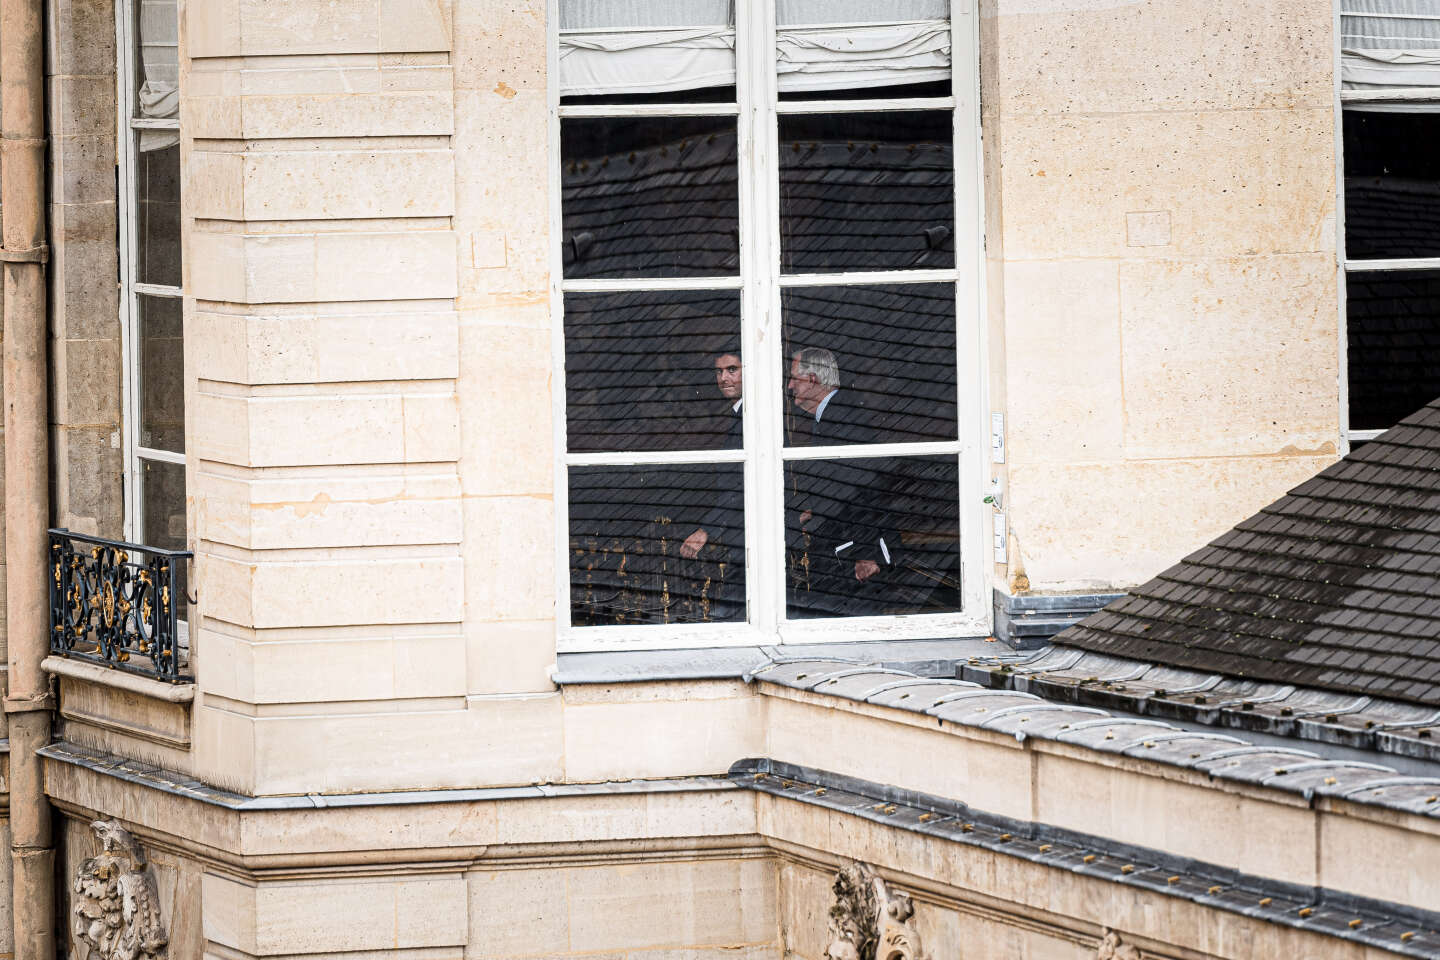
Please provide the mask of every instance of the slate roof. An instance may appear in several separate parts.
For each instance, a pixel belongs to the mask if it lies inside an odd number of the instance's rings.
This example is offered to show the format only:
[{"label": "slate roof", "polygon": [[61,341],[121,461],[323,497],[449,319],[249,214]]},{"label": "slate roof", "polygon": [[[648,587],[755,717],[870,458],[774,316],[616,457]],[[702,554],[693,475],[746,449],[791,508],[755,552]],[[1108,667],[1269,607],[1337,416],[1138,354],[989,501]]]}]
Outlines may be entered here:
[{"label": "slate roof", "polygon": [[1147,583],[1056,637],[1054,643],[1113,655],[1248,678],[1440,705],[1440,403],[1438,399]]}]

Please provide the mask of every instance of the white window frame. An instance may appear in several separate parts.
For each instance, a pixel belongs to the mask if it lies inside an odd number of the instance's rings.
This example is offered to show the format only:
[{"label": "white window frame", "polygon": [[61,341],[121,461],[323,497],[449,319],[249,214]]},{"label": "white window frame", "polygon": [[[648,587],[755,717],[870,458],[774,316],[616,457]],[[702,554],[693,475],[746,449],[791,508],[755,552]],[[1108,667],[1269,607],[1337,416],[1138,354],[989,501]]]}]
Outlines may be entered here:
[{"label": "white window frame", "polygon": [[122,362],[121,435],[124,454],[124,539],[137,543],[144,543],[144,462],[148,461],[187,466],[186,454],[142,445],[141,438],[142,379],[139,321],[141,295],[182,300],[183,288],[139,282],[138,244],[138,174],[139,160],[136,133],[147,128],[180,131],[179,119],[135,118],[137,58],[136,19],[140,0],[116,0],[114,7],[117,48],[117,219],[119,246],[119,315]]},{"label": "white window frame", "polygon": [[1346,247],[1346,224],[1344,118],[1347,105],[1391,102],[1432,103],[1440,110],[1440,90],[1428,87],[1363,90],[1344,90],[1341,76],[1342,17],[1352,12],[1343,9],[1343,3],[1337,0],[1334,5],[1333,42],[1335,124],[1336,241],[1339,327],[1339,418],[1342,455],[1349,453],[1352,445],[1376,438],[1388,428],[1352,429],[1350,425],[1349,402],[1348,335],[1348,278],[1351,273],[1372,272],[1398,272],[1420,270],[1440,270],[1440,258],[1349,259]]},{"label": "white window frame", "polygon": [[[979,17],[971,0],[951,0],[952,96],[926,99],[778,100],[773,1],[735,0],[738,104],[559,105],[559,13],[556,0],[547,5],[551,257],[550,261],[556,504],[555,567],[557,646],[559,652],[710,647],[974,636],[990,632],[993,565],[989,555],[991,510],[982,503],[988,479],[988,380],[984,290],[983,197],[979,97]],[[648,280],[563,279],[560,126],[562,117],[735,116],[738,122],[740,250],[739,278],[684,278]],[[566,292],[739,289],[741,293],[741,345],[745,358],[744,451],[613,453],[568,453],[563,304]],[[568,467],[734,462],[744,460],[747,622],[662,625],[571,626]],[[784,114],[952,109],[954,113],[955,198],[955,269],[813,274],[781,273],[779,251],[778,117]],[[900,282],[953,282],[956,286],[958,440],[941,442],[783,448],[781,288],[817,284],[873,284]],[[954,613],[790,620],[786,618],[784,537],[759,532],[784,530],[783,474],[786,460],[952,454],[959,460],[961,611]]]}]

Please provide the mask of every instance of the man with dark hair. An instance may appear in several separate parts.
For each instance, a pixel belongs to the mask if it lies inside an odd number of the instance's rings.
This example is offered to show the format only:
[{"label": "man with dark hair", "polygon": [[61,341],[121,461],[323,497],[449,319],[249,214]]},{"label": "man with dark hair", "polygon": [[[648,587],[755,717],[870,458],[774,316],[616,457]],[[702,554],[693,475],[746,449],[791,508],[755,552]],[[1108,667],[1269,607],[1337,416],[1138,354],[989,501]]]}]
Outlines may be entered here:
[{"label": "man with dark hair", "polygon": [[[743,490],[721,488],[716,491],[716,504],[697,529],[682,542],[680,552],[683,557],[694,560],[709,542],[721,543],[736,550],[743,550]],[[716,387],[728,404],[728,409],[720,415],[726,424],[724,449],[740,449],[743,445],[743,367],[739,348],[727,345],[714,354],[713,358]]]}]

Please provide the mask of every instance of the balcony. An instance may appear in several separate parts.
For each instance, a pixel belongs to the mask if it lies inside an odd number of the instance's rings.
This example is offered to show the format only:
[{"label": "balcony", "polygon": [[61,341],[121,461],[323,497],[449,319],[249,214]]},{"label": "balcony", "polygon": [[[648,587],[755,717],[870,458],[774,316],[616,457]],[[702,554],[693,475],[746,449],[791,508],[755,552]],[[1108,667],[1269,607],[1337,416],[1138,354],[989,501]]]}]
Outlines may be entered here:
[{"label": "balcony", "polygon": [[50,529],[50,652],[55,656],[99,664],[110,668],[177,684],[194,682],[188,674],[188,651],[179,610],[184,603],[186,563],[193,554],[74,533],[65,529]]}]

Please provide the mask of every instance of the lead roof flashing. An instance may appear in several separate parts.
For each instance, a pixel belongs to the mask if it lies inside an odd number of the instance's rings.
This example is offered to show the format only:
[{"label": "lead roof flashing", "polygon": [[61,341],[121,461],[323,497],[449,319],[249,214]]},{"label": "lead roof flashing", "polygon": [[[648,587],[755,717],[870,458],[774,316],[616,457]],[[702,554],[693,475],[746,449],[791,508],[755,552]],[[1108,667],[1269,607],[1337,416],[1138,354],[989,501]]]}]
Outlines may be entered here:
[{"label": "lead roof flashing", "polygon": [[[1007,685],[996,689],[968,679],[937,680],[838,658],[768,662],[746,675],[748,680],[926,715],[963,726],[1009,734],[1021,741],[1037,738],[1194,770],[1219,780],[1270,787],[1302,796],[1307,802],[1326,797],[1440,819],[1440,778],[1406,776],[1382,763],[1327,759],[1305,749],[1256,745],[1228,733],[1190,731],[1158,719],[1117,717],[1098,707],[1055,700],[1012,686],[1016,675],[1032,680],[1046,673],[1040,663],[1053,654],[1056,664],[1069,663],[1057,672],[1091,669],[1094,660],[1070,659],[1070,651],[1055,651],[1017,667],[1002,668],[997,660],[987,677],[1003,677]],[[1155,665],[1109,658],[1116,675],[1144,677]],[[1072,690],[1090,689],[1087,676],[1070,685]],[[1278,700],[1267,704],[1268,709],[1284,711]]]}]

